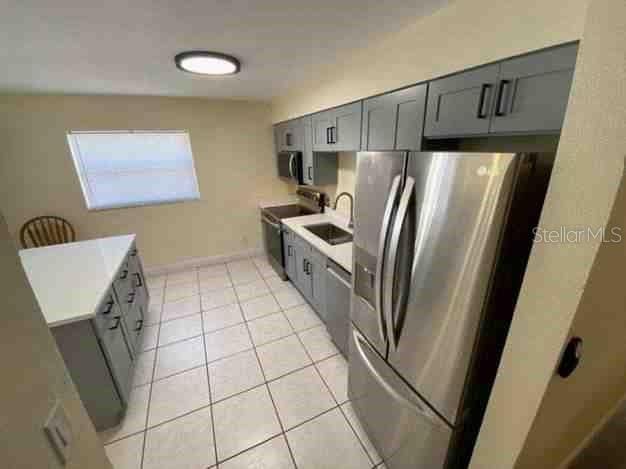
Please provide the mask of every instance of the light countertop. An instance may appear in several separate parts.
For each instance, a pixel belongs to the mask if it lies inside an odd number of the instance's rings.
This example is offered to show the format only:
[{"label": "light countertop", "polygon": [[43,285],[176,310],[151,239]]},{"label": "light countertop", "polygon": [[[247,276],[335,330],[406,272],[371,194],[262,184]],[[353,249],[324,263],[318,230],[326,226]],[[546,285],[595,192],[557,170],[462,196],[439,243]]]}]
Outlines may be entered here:
[{"label": "light countertop", "polygon": [[96,309],[106,294],[135,239],[135,235],[125,235],[37,248],[19,250],[20,258],[43,314],[49,326],[52,327],[90,318],[95,316]]},{"label": "light countertop", "polygon": [[281,220],[282,223],[322,253],[337,263],[351,274],[352,270],[352,258],[353,244],[352,242],[335,245],[330,245],[303,227],[310,225],[324,223],[332,223],[349,232],[352,233],[352,229],[348,228],[348,220],[332,213],[309,215],[284,219]]}]

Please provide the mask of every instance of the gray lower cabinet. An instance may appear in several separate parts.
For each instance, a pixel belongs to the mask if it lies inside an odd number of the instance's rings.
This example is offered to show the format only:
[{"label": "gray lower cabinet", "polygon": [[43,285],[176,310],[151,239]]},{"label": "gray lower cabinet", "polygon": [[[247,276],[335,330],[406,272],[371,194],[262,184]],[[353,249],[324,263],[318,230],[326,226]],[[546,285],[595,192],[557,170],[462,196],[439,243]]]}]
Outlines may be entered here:
[{"label": "gray lower cabinet", "polygon": [[552,133],[560,131],[566,110],[576,59],[578,44],[570,44],[507,60],[430,82],[429,87],[424,136],[432,138],[494,134],[535,133]]},{"label": "gray lower cabinet", "polygon": [[308,260],[308,269],[311,285],[311,296],[310,301],[317,312],[325,323],[327,318],[326,311],[326,281],[325,277],[326,257],[324,256],[313,248],[310,248],[310,254]]},{"label": "gray lower cabinet", "polygon": [[421,84],[409,88],[367,99],[363,103],[363,116],[361,150],[366,151],[397,150],[410,150],[417,151],[421,149],[421,143],[426,101],[427,84]]},{"label": "gray lower cabinet", "polygon": [[290,260],[286,262],[286,268],[287,274],[290,279],[323,320],[325,319],[326,311],[326,286],[325,275],[326,257],[320,253],[304,240],[287,229],[285,231],[287,235],[283,238],[285,247],[285,252]]},{"label": "gray lower cabinet", "polygon": [[570,92],[578,49],[577,45],[573,44],[501,62],[495,107],[490,128],[490,133],[539,132],[559,132],[563,123]]},{"label": "gray lower cabinet", "polygon": [[295,236],[294,243],[296,258],[295,256],[296,264],[296,273],[295,284],[306,299],[311,303],[312,291],[312,285],[309,267],[310,249],[309,245],[299,237]]},{"label": "gray lower cabinet", "polygon": [[360,150],[361,142],[361,133],[362,101],[342,106],[318,113],[312,116],[312,125],[313,151],[322,152],[333,151],[356,151]]},{"label": "gray lower cabinet", "polygon": [[277,151],[298,151],[302,152],[304,149],[304,131],[302,119],[298,118],[275,125],[274,130],[275,146]]},{"label": "gray lower cabinet", "polygon": [[143,318],[149,302],[149,294],[145,285],[143,271],[137,251],[133,246],[128,253],[102,301],[92,318],[52,327],[51,330],[71,376],[88,413],[96,429],[103,430],[119,424],[126,410],[131,389],[135,362],[140,352],[143,326]]},{"label": "gray lower cabinet", "polygon": [[287,276],[294,281],[295,281],[297,273],[296,270],[296,253],[294,243],[294,234],[289,230],[283,227],[283,255],[285,266],[285,271]]},{"label": "gray lower cabinet", "polygon": [[118,425],[124,414],[131,389],[134,360],[122,328],[122,314],[120,306],[116,300],[115,295],[111,292],[103,304],[99,307],[96,318],[72,323],[52,328],[51,330],[66,365],[83,403],[96,429],[100,431]]},{"label": "gray lower cabinet", "polygon": [[337,183],[338,159],[336,152],[324,152],[322,153],[313,151],[313,129],[312,116],[307,116],[303,118],[304,138],[303,165],[303,183],[309,185],[328,185]]}]

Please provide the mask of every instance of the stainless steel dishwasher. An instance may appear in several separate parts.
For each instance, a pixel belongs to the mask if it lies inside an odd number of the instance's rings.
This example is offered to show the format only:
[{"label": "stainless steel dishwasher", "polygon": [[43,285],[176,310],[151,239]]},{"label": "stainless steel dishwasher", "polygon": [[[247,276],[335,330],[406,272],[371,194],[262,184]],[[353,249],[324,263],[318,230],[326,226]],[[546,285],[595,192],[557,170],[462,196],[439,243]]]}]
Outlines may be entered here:
[{"label": "stainless steel dishwasher", "polygon": [[328,259],[327,264],[326,286],[327,318],[326,325],[332,339],[345,357],[348,353],[350,314],[351,282],[351,274],[344,269],[332,260]]}]

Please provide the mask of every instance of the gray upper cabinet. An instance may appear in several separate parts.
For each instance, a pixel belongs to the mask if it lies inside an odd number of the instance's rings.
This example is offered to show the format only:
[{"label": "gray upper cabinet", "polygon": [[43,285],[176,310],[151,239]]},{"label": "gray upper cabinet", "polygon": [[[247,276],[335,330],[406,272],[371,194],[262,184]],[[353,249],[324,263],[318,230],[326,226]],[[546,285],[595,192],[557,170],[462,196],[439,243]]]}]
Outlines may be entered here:
[{"label": "gray upper cabinet", "polygon": [[337,153],[333,152],[313,153],[313,131],[312,116],[307,116],[302,119],[304,131],[303,171],[303,183],[309,185],[328,185],[337,183],[337,172],[338,164]]},{"label": "gray upper cabinet", "polygon": [[577,43],[533,53],[430,82],[429,87],[424,137],[449,137],[494,134],[534,133],[551,133],[560,131],[566,110],[577,54]]},{"label": "gray upper cabinet", "polygon": [[495,89],[500,67],[498,63],[434,81],[429,84],[429,92],[424,133],[425,137],[452,136],[457,136],[477,134],[487,134],[489,131],[491,111],[495,97]]},{"label": "gray upper cabinet", "polygon": [[492,133],[532,132],[559,132],[562,126],[569,96],[577,54],[577,44],[556,48],[518,58],[507,60],[501,63],[496,102],[490,129]]},{"label": "gray upper cabinet", "polygon": [[296,119],[278,124],[274,126],[274,131],[276,151],[278,152],[285,151],[304,151],[304,131],[302,119]]},{"label": "gray upper cabinet", "polygon": [[314,152],[356,151],[360,150],[361,142],[361,130],[362,102],[358,102],[342,106],[312,115],[313,149]]},{"label": "gray upper cabinet", "polygon": [[361,149],[369,151],[394,150],[420,150],[426,102],[426,83],[365,100],[363,104],[363,116]]}]

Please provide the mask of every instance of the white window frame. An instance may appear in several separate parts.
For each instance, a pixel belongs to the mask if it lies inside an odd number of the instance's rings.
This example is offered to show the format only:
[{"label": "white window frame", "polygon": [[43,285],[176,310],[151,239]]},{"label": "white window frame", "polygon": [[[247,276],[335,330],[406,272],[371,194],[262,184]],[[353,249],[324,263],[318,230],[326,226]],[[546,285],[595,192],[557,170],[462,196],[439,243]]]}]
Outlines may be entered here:
[{"label": "white window frame", "polygon": [[[201,196],[195,166],[195,161],[191,145],[189,132],[185,130],[111,130],[99,131],[94,130],[90,131],[67,131],[67,139],[71,155],[81,187],[87,210],[92,211],[97,211],[159,205],[191,201],[201,200]],[[72,136],[82,134],[179,134],[184,135],[191,159],[191,169],[194,186],[194,193],[192,196],[142,202],[132,202],[93,207],[93,202],[90,198],[92,193],[90,189],[85,170],[81,157],[80,149],[76,141]]]}]

